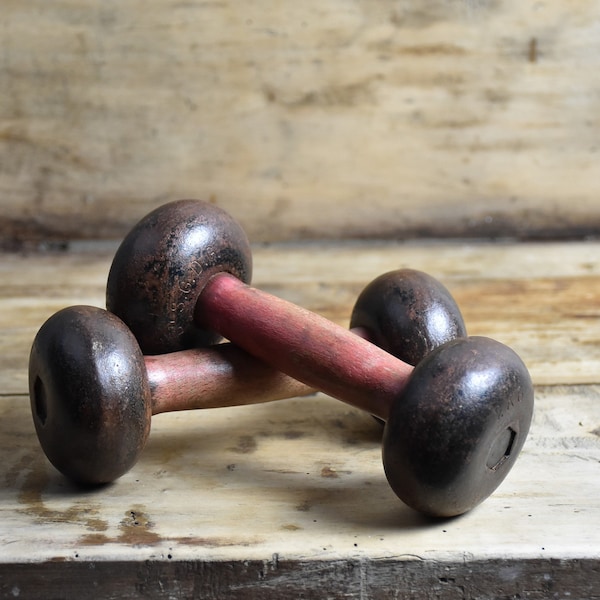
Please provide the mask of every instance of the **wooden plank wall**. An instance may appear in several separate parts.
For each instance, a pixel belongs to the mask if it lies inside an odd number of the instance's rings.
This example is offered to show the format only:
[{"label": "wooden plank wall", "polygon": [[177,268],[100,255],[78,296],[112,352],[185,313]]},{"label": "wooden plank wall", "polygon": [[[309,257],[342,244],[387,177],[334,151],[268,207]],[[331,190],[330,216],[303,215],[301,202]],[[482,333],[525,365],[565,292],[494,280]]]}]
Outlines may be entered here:
[{"label": "wooden plank wall", "polygon": [[266,241],[317,238],[447,236],[583,237],[600,231],[600,1],[594,0],[563,2],[400,0],[215,1],[143,0],[2,0],[0,17],[0,237],[5,248],[30,240],[120,237],[143,213],[167,200],[191,196],[211,199],[237,216],[254,241]]}]

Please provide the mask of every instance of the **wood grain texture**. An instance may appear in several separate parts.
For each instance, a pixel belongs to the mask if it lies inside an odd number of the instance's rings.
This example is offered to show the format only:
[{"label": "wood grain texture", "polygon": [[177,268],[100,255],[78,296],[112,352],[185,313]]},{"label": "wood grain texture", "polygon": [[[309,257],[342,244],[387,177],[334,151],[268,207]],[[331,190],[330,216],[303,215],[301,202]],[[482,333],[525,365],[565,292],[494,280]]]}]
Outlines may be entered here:
[{"label": "wood grain texture", "polygon": [[73,0],[4,0],[0,17],[0,240],[9,248],[30,239],[117,238],[150,209],[167,200],[185,197],[211,199],[240,219],[253,241],[317,238],[446,236],[596,236],[600,226],[597,167],[600,129],[600,25],[598,0],[567,3],[406,1],[366,0],[289,3],[259,2],[91,1],[84,7]]},{"label": "wood grain texture", "polygon": [[[536,385],[563,385],[600,384],[600,330],[595,326],[600,300],[600,242],[530,244],[488,243],[367,243],[274,245],[254,248],[254,285],[321,314],[347,327],[353,304],[364,286],[380,274],[401,267],[420,269],[440,279],[457,299],[470,334],[491,336],[514,348],[526,362]],[[26,365],[31,341],[44,320],[59,309],[72,304],[104,306],[106,281],[115,245],[74,245],[74,252],[24,255],[4,254],[0,263],[0,345],[3,367],[0,371],[0,389],[7,393],[23,393],[26,389]]]},{"label": "wood grain texture", "polygon": [[[497,492],[478,508],[456,521],[428,521],[402,505],[389,489],[381,469],[378,426],[370,418],[323,397],[200,413],[163,415],[155,421],[148,446],[136,467],[113,485],[94,492],[73,488],[46,463],[32,431],[26,398],[3,398],[0,436],[4,461],[2,469],[0,571],[5,593],[16,588],[26,597],[34,597],[35,585],[45,585],[45,571],[56,590],[60,584],[66,597],[75,597],[81,584],[66,577],[81,564],[88,566],[84,581],[96,581],[102,591],[104,561],[117,562],[111,584],[126,590],[122,597],[134,597],[138,572],[146,573],[147,561],[158,564],[149,584],[157,594],[161,570],[183,569],[189,576],[203,564],[204,584],[217,592],[240,587],[260,599],[263,586],[275,596],[288,588],[317,597],[318,583],[331,586],[331,597],[375,598],[379,588],[391,595],[398,584],[398,569],[413,573],[416,597],[431,598],[443,591],[442,577],[460,582],[446,588],[457,593],[462,581],[471,580],[463,597],[496,597],[500,589],[506,596],[527,590],[531,597],[542,597],[549,584],[559,595],[597,592],[600,581],[600,511],[597,476],[600,446],[593,428],[598,426],[598,389],[556,388],[538,391],[538,410],[530,438],[514,470]],[[378,573],[380,561],[394,564],[377,583],[366,576]],[[331,572],[345,565],[355,574],[345,583]],[[580,582],[568,573],[586,566],[587,577]],[[438,576],[437,587],[430,588],[426,575]],[[57,580],[59,563],[67,565],[63,579]],[[493,577],[488,562],[502,567]],[[14,563],[31,565],[13,570]],[[191,585],[184,575],[181,585]],[[263,580],[256,566],[262,564]],[[353,588],[358,579],[364,587]]]},{"label": "wood grain texture", "polygon": [[[66,600],[88,597],[92,589],[105,600],[141,597],[151,599],[189,597],[211,600],[226,598],[245,600],[279,600],[282,596],[312,600],[381,599],[385,600],[405,597],[419,600],[481,598],[526,598],[530,600],[545,600],[549,597],[574,597],[589,600],[597,600],[597,562],[593,560],[566,561],[546,560],[522,560],[518,566],[498,560],[469,562],[469,568],[465,569],[464,563],[431,562],[419,560],[387,560],[367,561],[357,558],[329,561],[287,560],[274,555],[268,560],[231,561],[207,564],[199,561],[152,561],[124,563],[114,562],[79,563],[46,563],[43,571],[31,564],[15,565],[3,588],[9,593],[17,589],[25,597],[37,597],[52,593]],[[8,587],[12,581],[25,582],[22,586]],[[492,596],[489,590],[494,590],[504,596]],[[73,582],[65,587],[65,581]]]},{"label": "wood grain texture", "polygon": [[123,598],[216,597],[247,598],[395,598],[402,595],[418,598],[599,598],[600,583],[600,361],[599,348],[600,243],[505,244],[377,243],[279,245],[255,248],[255,285],[346,324],[355,298],[364,284],[384,271],[404,265],[422,269],[441,279],[458,299],[470,332],[493,336],[514,346],[530,367],[536,386],[536,410],[530,436],[516,466],[498,490],[474,511],[454,520],[427,520],[401,504],[387,485],[381,464],[378,426],[372,418],[320,394],[271,404],[159,415],[154,419],[149,443],[136,467],[112,485],[94,491],[72,487],[49,465],[39,448],[30,415],[26,383],[27,356],[33,336],[45,318],[63,306],[76,303],[103,304],[105,282],[114,247],[82,246],[75,253],[2,255],[0,263],[0,571],[0,597]]}]

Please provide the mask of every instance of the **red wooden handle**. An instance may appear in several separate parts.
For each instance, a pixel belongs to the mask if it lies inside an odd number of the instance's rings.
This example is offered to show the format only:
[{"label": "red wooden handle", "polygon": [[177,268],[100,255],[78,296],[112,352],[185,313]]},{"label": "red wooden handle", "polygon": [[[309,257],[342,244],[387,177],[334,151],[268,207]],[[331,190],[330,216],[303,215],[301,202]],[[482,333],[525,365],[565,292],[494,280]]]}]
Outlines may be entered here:
[{"label": "red wooden handle", "polygon": [[203,409],[264,403],[281,399],[307,395],[316,392],[313,388],[275,369],[231,344],[220,344],[211,348],[194,349],[156,356],[146,356],[145,360],[152,397],[152,414],[193,409]]},{"label": "red wooden handle", "polygon": [[386,420],[391,402],[403,389],[413,368],[353,333],[311,312],[270,294],[248,286],[235,277],[225,273],[219,273],[208,281],[197,301],[194,317],[199,326],[216,331],[243,349],[284,373],[310,386]]},{"label": "red wooden handle", "polygon": [[[315,394],[318,390],[287,375],[229,342],[210,347],[186,350],[162,355],[144,356],[149,385],[152,393],[152,415],[168,412],[236,406],[264,403],[289,398]],[[352,328],[352,333],[367,339],[367,331],[362,328]]]}]

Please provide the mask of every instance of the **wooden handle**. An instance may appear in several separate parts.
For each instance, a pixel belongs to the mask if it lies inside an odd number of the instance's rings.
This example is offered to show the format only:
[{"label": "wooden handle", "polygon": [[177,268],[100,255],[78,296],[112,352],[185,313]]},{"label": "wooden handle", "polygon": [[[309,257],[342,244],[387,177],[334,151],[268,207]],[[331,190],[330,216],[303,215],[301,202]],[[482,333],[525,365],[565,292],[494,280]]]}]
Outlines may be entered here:
[{"label": "wooden handle", "polygon": [[[152,396],[152,415],[168,412],[258,404],[289,398],[315,394],[318,390],[281,372],[231,343],[223,343],[207,348],[192,349],[167,354],[144,357]],[[368,332],[363,328],[356,327],[349,330],[355,335],[368,339]]]},{"label": "wooden handle", "polygon": [[238,346],[282,372],[312,387],[384,419],[388,416],[391,403],[402,391],[412,370],[410,366],[358,336],[318,315],[265,292],[250,287],[228,273],[219,273],[208,281],[197,301],[194,317],[198,325],[218,332]]},{"label": "wooden handle", "polygon": [[211,348],[193,349],[157,356],[146,356],[145,360],[152,397],[152,414],[182,410],[215,408],[263,403],[298,396],[304,396],[317,392],[313,388],[279,371],[231,344],[219,344]]}]

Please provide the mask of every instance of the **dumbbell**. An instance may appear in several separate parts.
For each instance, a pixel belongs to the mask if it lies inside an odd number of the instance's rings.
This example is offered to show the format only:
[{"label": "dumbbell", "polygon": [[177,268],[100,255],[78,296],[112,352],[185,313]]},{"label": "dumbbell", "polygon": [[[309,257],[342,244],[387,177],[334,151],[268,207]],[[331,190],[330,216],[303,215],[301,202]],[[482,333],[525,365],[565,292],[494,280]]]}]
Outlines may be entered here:
[{"label": "dumbbell", "polygon": [[219,344],[209,348],[180,351],[161,356],[144,357],[135,337],[120,319],[106,310],[90,306],[72,306],[55,313],[42,325],[33,342],[29,364],[29,381],[32,416],[40,443],[50,462],[70,479],[83,484],[100,484],[110,482],[127,472],[137,461],[147,441],[152,415],[168,411],[220,407],[268,401],[308,393],[307,386],[275,370],[231,344]]},{"label": "dumbbell", "polygon": [[[68,477],[81,483],[96,484],[114,480],[132,467],[145,445],[150,428],[150,416],[169,411],[253,404],[313,393],[313,389],[277,371],[231,344],[219,344],[210,348],[181,351],[159,356],[144,356],[132,333],[118,317],[102,309],[89,306],[76,306],[61,310],[46,321],[37,334],[31,349],[29,376],[32,415],[41,444],[51,462]],[[355,305],[356,321],[363,326],[353,330],[359,335],[377,334],[381,342],[401,355],[408,347],[412,359],[417,361],[434,346],[465,332],[464,322],[455,301],[438,281],[424,273],[405,269],[382,275],[364,289]],[[378,324],[387,320],[392,312],[395,320],[393,329],[378,332]],[[386,294],[380,294],[381,282],[385,282]]]},{"label": "dumbbell", "polygon": [[383,438],[383,464],[389,483],[398,496],[415,509],[432,515],[449,516],[466,512],[491,494],[509,472],[525,441],[533,412],[533,387],[526,366],[511,349],[487,337],[460,338],[438,347],[420,362],[409,379],[412,368],[376,346],[313,313],[247,285],[251,268],[249,245],[240,227],[223,211],[202,201],[184,200],[161,206],[142,219],[122,241],[111,266],[107,286],[107,308],[119,316],[131,329],[146,352],[175,350],[189,339],[218,334],[286,374],[332,396],[377,415],[388,415]]}]

